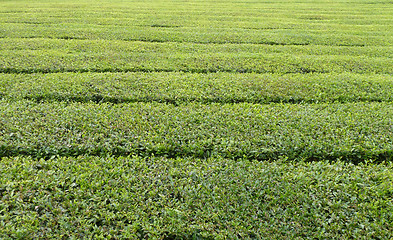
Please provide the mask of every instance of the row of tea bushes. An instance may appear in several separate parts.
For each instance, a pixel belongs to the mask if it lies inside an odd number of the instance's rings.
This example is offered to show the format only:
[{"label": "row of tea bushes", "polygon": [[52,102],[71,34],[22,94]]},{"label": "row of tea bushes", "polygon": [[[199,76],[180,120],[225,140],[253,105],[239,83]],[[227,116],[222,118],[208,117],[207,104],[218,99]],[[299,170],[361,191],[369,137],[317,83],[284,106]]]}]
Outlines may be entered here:
[{"label": "row of tea bushes", "polygon": [[152,103],[109,104],[55,103],[39,104],[29,101],[0,101],[0,156],[28,155],[37,158],[43,157],[47,158],[59,156],[94,155],[104,156],[137,154],[143,156],[190,156],[201,158],[212,156],[221,156],[235,159],[244,158],[260,160],[273,160],[284,156],[290,159],[313,161],[318,160],[341,160],[355,163],[369,160],[380,161],[391,161],[393,157],[392,141],[393,137],[393,105],[389,103],[308,104],[274,104],[264,105],[244,103],[234,104],[207,104],[193,103],[176,106],[170,104]]},{"label": "row of tea bushes", "polygon": [[221,158],[212,158],[201,160],[190,158],[169,159],[165,158],[115,157],[104,158],[93,157],[62,158],[36,161],[29,157],[0,158],[0,238],[5,239],[153,239],[301,239],[389,239],[393,237],[393,203],[391,197],[393,193],[393,164],[363,164],[355,165],[342,162],[329,163],[325,161],[312,163],[296,162],[252,162],[244,160],[235,161]]},{"label": "row of tea bushes", "polygon": [[0,73],[44,73],[67,72],[172,72],[177,71],[199,73],[219,72],[258,73],[308,73],[312,72],[321,73],[339,73],[344,72],[363,73],[393,74],[393,58],[384,57],[349,56],[337,55],[299,55],[276,53],[250,53],[246,52],[232,53],[182,53],[174,52],[169,54],[153,52],[120,52],[116,51],[110,52],[79,52],[69,53],[60,49],[36,50],[22,49],[24,50],[1,50],[0,65]]},{"label": "row of tea bushes", "polygon": [[32,50],[53,51],[71,54],[101,53],[121,55],[128,54],[138,55],[145,54],[156,54],[158,58],[162,55],[188,54],[196,57],[207,54],[212,55],[237,55],[248,54],[253,56],[257,54],[263,55],[268,54],[274,54],[308,56],[343,56],[379,58],[393,58],[393,46],[366,46],[362,47],[338,46],[308,45],[310,46],[288,45],[238,44],[205,44],[185,43],[167,42],[163,43],[134,41],[136,42],[112,40],[82,40],[44,39],[4,38],[0,40],[0,49],[3,51],[28,51]]},{"label": "row of tea bushes", "polygon": [[114,103],[129,102],[149,102],[153,101],[179,104],[189,102],[216,103],[233,103],[244,102],[265,104],[274,102],[291,103],[343,102],[371,101],[389,102],[393,101],[393,77],[389,75],[376,75],[343,73],[339,74],[251,74],[229,73],[217,73],[203,74],[154,72],[150,73],[137,72],[139,73],[64,73],[42,74],[0,74],[0,95],[7,99],[30,99],[36,101],[47,101],[110,102]]},{"label": "row of tea bushes", "polygon": [[[98,25],[80,24],[71,24],[63,23],[59,24],[31,23],[23,19],[24,23],[0,23],[0,38],[35,38],[40,39],[44,38],[59,39],[78,39],[95,40],[99,39],[114,40],[156,42],[173,42],[182,43],[186,42],[197,43],[243,43],[277,45],[316,45],[339,46],[393,46],[393,37],[390,32],[391,24],[392,19],[386,19],[384,26],[375,22],[365,21],[370,30],[366,33],[360,29],[357,23],[344,26],[341,24],[335,24],[329,29],[314,29],[320,27],[324,28],[325,24],[310,25],[311,30],[301,26],[302,24],[285,29],[280,29],[277,23],[271,22],[270,26],[262,26],[258,25],[244,28],[228,28],[203,26],[199,27],[180,27],[172,23],[153,23],[149,26],[145,25],[139,26]],[[382,30],[376,31],[376,30],[382,26]],[[207,22],[199,22],[203,25]],[[84,18],[78,20],[83,22]],[[353,28],[358,28],[354,32]],[[378,19],[374,21],[382,21]]]}]

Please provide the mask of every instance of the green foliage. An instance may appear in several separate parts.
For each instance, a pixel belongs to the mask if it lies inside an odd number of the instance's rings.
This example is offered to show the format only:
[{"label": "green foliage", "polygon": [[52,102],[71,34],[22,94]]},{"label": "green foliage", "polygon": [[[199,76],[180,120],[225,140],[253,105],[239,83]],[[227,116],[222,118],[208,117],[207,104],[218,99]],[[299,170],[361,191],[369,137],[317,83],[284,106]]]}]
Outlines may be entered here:
[{"label": "green foliage", "polygon": [[371,165],[355,165],[338,162],[332,164],[325,162],[310,163],[298,162],[263,162],[235,161],[219,158],[212,158],[203,160],[129,157],[111,158],[85,157],[52,159],[47,161],[16,157],[12,158],[2,158],[0,162],[0,212],[0,237],[4,239],[65,238],[122,239],[126,238],[189,239],[259,238],[318,239],[388,239],[393,237],[393,203],[391,197],[393,193],[393,164]]},{"label": "green foliage", "polygon": [[0,239],[392,239],[393,121],[392,89],[393,81],[393,10],[391,0],[345,0],[221,1],[199,0],[188,1],[168,0],[147,1],[3,0],[0,4]]},{"label": "green foliage", "polygon": [[98,103],[109,102],[113,103],[136,102],[155,102],[181,104],[190,102],[213,103],[238,103],[242,102],[266,104],[274,102],[283,103],[360,102],[391,102],[393,98],[393,77],[389,75],[361,74],[346,73],[334,74],[264,74],[218,73],[202,74],[180,73],[142,73],[72,73],[38,74],[0,74],[0,91],[6,99],[29,99],[39,102],[43,101],[47,102],[60,101],[94,102]]},{"label": "green foliage", "polygon": [[376,47],[358,48],[317,46],[272,46],[241,44],[220,44],[166,43],[156,43],[92,40],[55,40],[27,39],[13,40],[3,39],[1,44],[0,73],[44,73],[67,72],[175,72],[208,73],[212,72],[265,73],[337,73],[343,72],[392,74],[393,55],[391,47],[380,48]]},{"label": "green foliage", "polygon": [[341,46],[393,46],[392,25],[393,13],[390,7],[391,0],[373,1],[355,0],[351,2],[341,0],[332,2],[327,0],[319,1],[295,1],[291,0],[279,1],[202,1],[198,0],[190,2],[182,1],[157,1],[153,2],[137,1],[130,2],[117,0],[103,1],[82,1],[37,0],[33,1],[2,1],[0,8],[0,37],[9,38],[52,38],[70,40],[84,39],[91,40],[100,39],[133,41],[164,42],[227,43],[249,43],[279,45],[318,45]]},{"label": "green foliage", "polygon": [[159,155],[172,157],[181,156],[191,156],[201,158],[212,156],[220,156],[237,159],[244,158],[263,160],[277,159],[283,156],[293,159],[301,159],[311,161],[327,159],[333,160],[340,159],[356,163],[367,160],[386,161],[392,160],[392,124],[393,108],[391,103],[309,104],[275,104],[265,105],[244,103],[234,104],[207,104],[193,103],[176,106],[171,104],[151,103],[110,104],[80,103],[51,103],[39,104],[27,100],[14,102],[2,101],[0,105],[0,121],[1,125],[0,156],[30,155],[37,158],[57,156],[96,155],[100,156],[137,154],[143,156]]}]

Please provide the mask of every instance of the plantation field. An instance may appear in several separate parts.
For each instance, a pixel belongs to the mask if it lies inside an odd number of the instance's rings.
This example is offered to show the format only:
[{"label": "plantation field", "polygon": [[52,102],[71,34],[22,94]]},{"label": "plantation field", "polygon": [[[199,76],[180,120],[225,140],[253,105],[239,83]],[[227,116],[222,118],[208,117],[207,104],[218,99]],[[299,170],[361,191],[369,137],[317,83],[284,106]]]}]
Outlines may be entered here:
[{"label": "plantation field", "polygon": [[1,0],[0,5],[0,239],[393,239],[393,2],[386,0],[347,0],[218,1],[204,0],[182,1],[149,1]]}]

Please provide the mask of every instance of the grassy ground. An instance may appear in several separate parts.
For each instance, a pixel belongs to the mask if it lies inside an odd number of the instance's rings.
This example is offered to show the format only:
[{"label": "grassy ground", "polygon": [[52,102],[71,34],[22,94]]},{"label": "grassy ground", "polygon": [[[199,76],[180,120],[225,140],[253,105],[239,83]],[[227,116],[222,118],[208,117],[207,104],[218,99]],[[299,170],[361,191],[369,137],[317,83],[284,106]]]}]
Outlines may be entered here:
[{"label": "grassy ground", "polygon": [[35,0],[31,1],[0,1],[0,239],[312,239],[391,239],[393,230],[393,134],[392,94],[393,80],[393,3],[387,0],[321,1],[167,1],[82,1]]}]

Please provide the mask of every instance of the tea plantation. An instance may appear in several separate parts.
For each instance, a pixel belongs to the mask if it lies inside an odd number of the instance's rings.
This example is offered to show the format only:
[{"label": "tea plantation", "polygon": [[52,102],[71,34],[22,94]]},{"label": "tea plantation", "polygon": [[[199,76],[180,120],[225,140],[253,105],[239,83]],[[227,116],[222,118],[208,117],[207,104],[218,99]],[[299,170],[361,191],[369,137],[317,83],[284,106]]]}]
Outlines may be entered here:
[{"label": "tea plantation", "polygon": [[266,1],[158,0],[152,1],[132,0],[1,0],[0,5],[0,239],[393,239],[393,2],[389,0],[294,0]]}]

